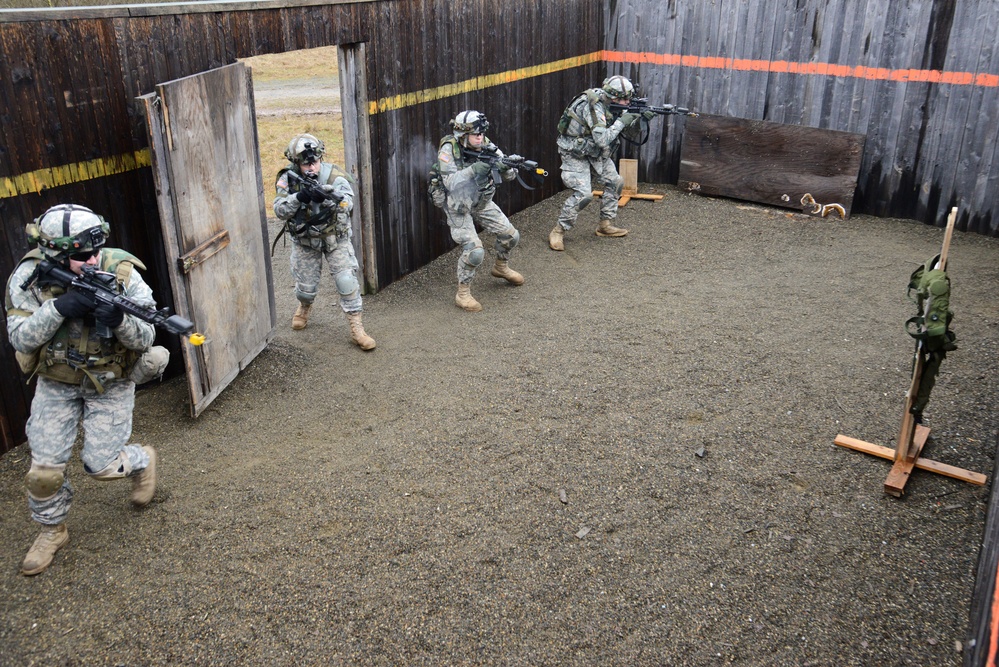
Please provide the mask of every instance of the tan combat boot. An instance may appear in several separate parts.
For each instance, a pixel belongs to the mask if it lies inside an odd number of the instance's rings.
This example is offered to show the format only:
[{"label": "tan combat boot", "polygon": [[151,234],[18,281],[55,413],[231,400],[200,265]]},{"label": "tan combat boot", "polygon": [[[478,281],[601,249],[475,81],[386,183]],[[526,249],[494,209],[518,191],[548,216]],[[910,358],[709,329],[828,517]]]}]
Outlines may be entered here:
[{"label": "tan combat boot", "polygon": [[561,225],[556,224],[549,234],[549,245],[552,250],[560,251],[564,250],[564,230]]},{"label": "tan combat boot", "polygon": [[21,567],[21,574],[28,576],[36,575],[47,569],[51,563],[57,551],[69,542],[68,530],[65,524],[43,525],[40,533],[26,555]]},{"label": "tan combat boot", "polygon": [[597,236],[608,237],[622,237],[628,234],[628,230],[616,227],[611,224],[609,220],[601,219],[598,227],[595,233]]},{"label": "tan combat boot", "polygon": [[455,302],[457,306],[469,312],[478,312],[482,310],[482,305],[470,294],[470,284],[459,283],[457,293],[455,298]]},{"label": "tan combat boot", "polygon": [[361,312],[347,313],[347,318],[349,323],[353,342],[359,346],[362,350],[368,351],[376,348],[376,341],[366,333],[362,324],[362,316]]},{"label": "tan combat boot", "polygon": [[306,328],[312,304],[305,304],[300,302],[292,319],[292,330],[301,330]]},{"label": "tan combat boot", "polygon": [[512,285],[519,286],[524,284],[524,279],[523,275],[516,271],[509,268],[507,260],[496,259],[494,266],[491,271],[492,276],[504,279]]},{"label": "tan combat boot", "polygon": [[146,452],[149,457],[149,465],[132,477],[133,481],[133,489],[131,497],[132,503],[139,508],[149,504],[155,494],[157,457],[156,451],[152,447],[144,446],[141,448]]}]

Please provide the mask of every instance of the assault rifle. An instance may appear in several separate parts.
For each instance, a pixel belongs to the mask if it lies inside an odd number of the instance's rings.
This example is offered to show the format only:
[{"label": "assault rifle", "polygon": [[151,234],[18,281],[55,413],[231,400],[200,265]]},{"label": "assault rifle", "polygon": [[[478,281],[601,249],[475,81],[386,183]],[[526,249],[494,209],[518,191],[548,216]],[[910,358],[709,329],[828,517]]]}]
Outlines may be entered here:
[{"label": "assault rifle", "polygon": [[97,302],[114,306],[120,310],[172,333],[187,336],[192,344],[198,346],[205,342],[205,338],[202,334],[194,333],[194,326],[192,322],[178,315],[170,315],[168,307],[158,310],[140,305],[126,296],[118,293],[116,278],[114,274],[98,270],[90,265],[82,266],[83,274],[79,276],[49,259],[44,259],[39,262],[34,271],[22,285],[20,289],[27,289],[29,285],[37,279],[41,281],[60,285],[67,289],[72,288],[90,292]]},{"label": "assault rifle", "polygon": [[[548,176],[548,172],[539,166],[537,162],[518,156],[501,156],[496,146],[491,144],[480,151],[471,150],[463,147],[462,150],[464,159],[469,162],[480,161],[490,165],[494,184],[502,184],[502,177],[499,172],[500,167],[513,168],[517,170],[517,180],[525,189],[533,190],[543,184],[544,177]],[[535,185],[531,186],[521,177],[521,173],[529,174]]]},{"label": "assault rifle", "polygon": [[337,205],[341,204],[343,198],[332,191],[328,191],[321,186],[318,182],[317,177],[303,176],[292,170],[286,172],[290,180],[292,179],[299,184],[300,190],[309,194],[313,202],[319,202],[325,200],[332,201]]},{"label": "assault rifle", "polygon": [[698,117],[698,114],[685,107],[676,106],[671,104],[666,104],[662,106],[653,106],[648,104],[647,98],[632,98],[630,102],[626,104],[611,102],[610,107],[613,114],[617,116],[625,112],[639,114],[650,111],[658,115],[682,115],[694,117]]}]

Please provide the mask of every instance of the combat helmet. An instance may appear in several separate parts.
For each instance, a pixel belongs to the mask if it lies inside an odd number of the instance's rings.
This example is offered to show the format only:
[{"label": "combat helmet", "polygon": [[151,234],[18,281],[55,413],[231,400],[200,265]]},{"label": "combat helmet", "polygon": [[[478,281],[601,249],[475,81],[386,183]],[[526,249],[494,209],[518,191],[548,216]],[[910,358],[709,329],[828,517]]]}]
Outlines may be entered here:
[{"label": "combat helmet", "polygon": [[489,123],[484,113],[473,110],[467,110],[459,113],[450,123],[451,128],[456,138],[462,139],[469,134],[483,134],[489,129]]},{"label": "combat helmet", "polygon": [[619,99],[630,100],[634,94],[634,86],[629,79],[621,75],[614,75],[604,80],[602,86],[603,91],[612,98]]},{"label": "combat helmet", "polygon": [[62,261],[74,254],[97,251],[103,247],[111,230],[103,217],[84,206],[72,204],[61,204],[50,208],[26,227],[26,233],[29,243],[36,245],[42,253],[58,261]]},{"label": "combat helmet", "polygon": [[314,161],[321,160],[325,152],[325,147],[323,142],[311,134],[299,134],[292,139],[285,151],[285,157],[290,161],[297,165],[310,163]]}]

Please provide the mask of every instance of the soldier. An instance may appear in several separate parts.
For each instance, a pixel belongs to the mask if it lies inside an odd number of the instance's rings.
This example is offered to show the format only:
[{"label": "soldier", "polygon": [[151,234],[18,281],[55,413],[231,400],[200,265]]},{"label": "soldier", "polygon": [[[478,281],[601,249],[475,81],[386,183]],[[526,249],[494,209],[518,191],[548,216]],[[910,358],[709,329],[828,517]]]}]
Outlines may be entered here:
[{"label": "soldier", "polygon": [[[485,256],[483,245],[476,231],[475,224],[496,235],[495,241],[496,259],[490,275],[504,279],[512,285],[521,286],[525,277],[508,266],[509,255],[519,241],[520,235],[493,199],[496,187],[492,176],[494,166],[476,157],[486,151],[495,158],[504,156],[484,134],[490,125],[483,113],[469,109],[459,113],[450,123],[452,133],[443,137],[439,143],[438,159],[432,167],[429,192],[434,204],[445,211],[452,238],[462,249],[457,265],[458,287],[455,302],[458,307],[470,312],[482,311],[482,305],[470,294],[470,284]],[[508,181],[517,178],[516,169],[504,165],[496,168],[502,179]],[[512,159],[523,159],[512,154]]]},{"label": "soldier", "polygon": [[595,234],[604,237],[623,237],[629,232],[612,224],[617,217],[618,203],[623,183],[612,158],[618,149],[622,132],[630,134],[641,130],[636,121],[644,116],[648,120],[656,115],[651,111],[636,114],[626,112],[616,119],[609,108],[611,103],[628,104],[634,93],[634,85],[624,76],[616,75],[605,79],[601,88],[588,89],[578,96],[566,107],[559,124],[557,144],[562,161],[561,169],[563,184],[574,191],[563,204],[557,223],[549,234],[550,249],[564,251],[564,233],[574,227],[580,211],[592,201],[591,171],[603,189],[599,225]]},{"label": "soldier", "polygon": [[156,308],[152,293],[135,267],[146,269],[142,262],[124,250],[104,247],[109,231],[109,223],[86,207],[68,204],[52,207],[27,227],[28,242],[38,245],[19,262],[8,282],[5,296],[8,336],[23,371],[38,376],[26,432],[32,460],[26,479],[30,515],[43,528],[22,562],[21,574],[33,576],[48,568],[56,552],[70,541],[65,523],[74,491],[65,472],[80,425],[83,429],[82,459],[86,473],[99,481],[133,478],[132,503],[142,508],[152,500],[155,491],[157,455],[152,447],[130,444],[135,386],[161,375],[170,357],[166,348],[154,346],[154,326],[111,305],[97,303],[90,292],[73,287],[66,289],[35,270],[41,260],[47,259],[76,274],[97,269],[127,297],[142,306]]},{"label": "soldier", "polygon": [[318,286],[322,271],[322,261],[325,257],[339,295],[339,302],[348,320],[353,342],[366,352],[376,347],[376,341],[365,332],[362,322],[362,299],[357,275],[358,265],[353,246],[350,219],[354,195],[346,174],[334,164],[320,161],[325,151],[324,143],[311,134],[299,134],[292,139],[284,153],[290,163],[278,173],[273,209],[277,217],[286,222],[285,229],[293,238],[290,263],[291,271],[296,283],[295,293],[299,303],[292,320],[292,329],[299,330],[306,328],[311,309],[318,292]]}]

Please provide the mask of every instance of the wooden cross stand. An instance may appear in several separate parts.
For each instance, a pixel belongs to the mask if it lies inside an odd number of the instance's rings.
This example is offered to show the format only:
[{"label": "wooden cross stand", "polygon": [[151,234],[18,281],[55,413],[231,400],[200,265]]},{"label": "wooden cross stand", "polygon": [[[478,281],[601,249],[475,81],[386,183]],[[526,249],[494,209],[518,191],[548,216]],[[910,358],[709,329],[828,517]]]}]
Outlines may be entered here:
[{"label": "wooden cross stand", "polygon": [[[638,164],[638,160],[634,159],[626,159],[622,158],[619,162],[619,171],[624,181],[621,195],[618,201],[618,206],[623,207],[632,199],[638,199],[656,201],[662,200],[665,195],[645,194],[638,193],[637,182]],[[604,191],[593,191],[593,197],[601,196]]]},{"label": "wooden cross stand", "polygon": [[[896,450],[837,434],[834,444],[887,459],[893,459],[894,463],[884,484],[884,493],[897,497],[901,497],[909,477],[914,467],[978,485],[984,485],[987,479],[984,475],[920,457],[920,453],[928,438],[931,429],[915,423],[915,417],[910,411],[917,393],[924,366],[923,341],[916,340],[912,378],[905,402]],[[955,206],[951,211],[948,220],[940,258],[936,268],[945,269],[949,247],[958,210]],[[925,303],[923,311],[928,312],[929,303]]]}]

